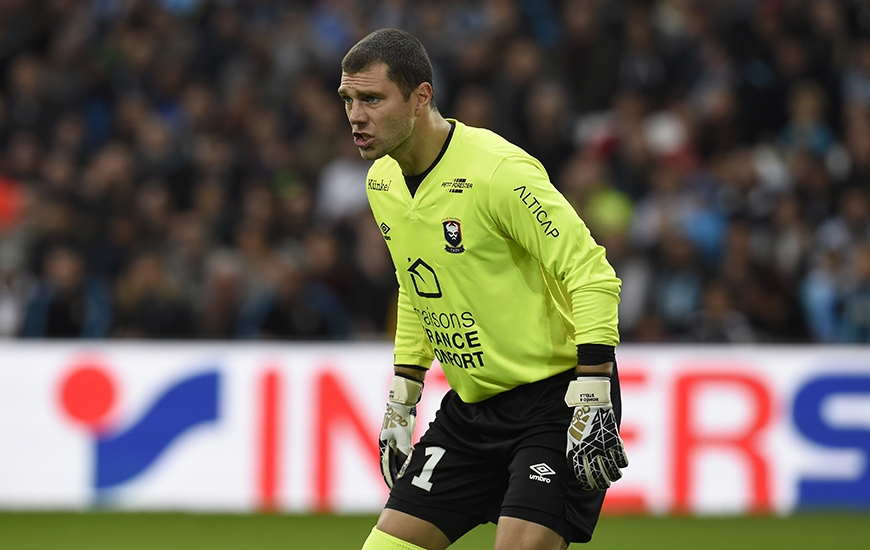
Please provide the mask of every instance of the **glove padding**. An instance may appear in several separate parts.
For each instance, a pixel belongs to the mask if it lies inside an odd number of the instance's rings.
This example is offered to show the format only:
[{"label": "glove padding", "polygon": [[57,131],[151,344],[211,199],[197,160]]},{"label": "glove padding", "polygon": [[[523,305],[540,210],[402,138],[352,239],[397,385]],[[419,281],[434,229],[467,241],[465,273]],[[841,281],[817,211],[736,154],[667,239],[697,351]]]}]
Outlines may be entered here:
[{"label": "glove padding", "polygon": [[416,424],[416,405],[419,401],[424,383],[395,374],[391,382],[388,401],[379,440],[381,472],[387,485],[391,490],[397,478],[403,474],[405,465],[409,459],[413,449],[412,438]]},{"label": "glove padding", "polygon": [[605,377],[582,377],[571,382],[565,396],[565,401],[568,406],[574,407],[574,414],[567,435],[567,459],[584,490],[603,490],[622,477],[621,468],[628,467],[628,459],[618,429],[610,398],[610,379]]}]

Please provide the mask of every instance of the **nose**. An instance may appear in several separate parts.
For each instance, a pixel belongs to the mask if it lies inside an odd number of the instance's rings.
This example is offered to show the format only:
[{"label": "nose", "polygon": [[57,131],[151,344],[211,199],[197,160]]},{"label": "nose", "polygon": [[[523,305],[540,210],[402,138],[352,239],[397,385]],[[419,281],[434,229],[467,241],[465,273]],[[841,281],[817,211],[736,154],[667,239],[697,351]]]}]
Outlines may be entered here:
[{"label": "nose", "polygon": [[366,116],[364,109],[361,103],[357,101],[351,101],[347,108],[347,115],[348,119],[351,124],[359,124],[365,122]]}]

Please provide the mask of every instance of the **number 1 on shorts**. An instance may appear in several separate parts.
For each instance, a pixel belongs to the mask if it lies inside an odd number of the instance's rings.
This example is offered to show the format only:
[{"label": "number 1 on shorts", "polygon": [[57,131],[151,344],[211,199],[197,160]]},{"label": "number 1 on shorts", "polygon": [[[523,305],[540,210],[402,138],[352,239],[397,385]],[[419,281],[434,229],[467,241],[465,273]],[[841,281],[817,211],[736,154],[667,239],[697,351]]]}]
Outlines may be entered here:
[{"label": "number 1 on shorts", "polygon": [[411,484],[420,488],[428,492],[432,487],[432,483],[429,481],[435,467],[445,453],[445,449],[435,446],[426,448],[425,453],[428,458],[420,474],[412,478]]}]

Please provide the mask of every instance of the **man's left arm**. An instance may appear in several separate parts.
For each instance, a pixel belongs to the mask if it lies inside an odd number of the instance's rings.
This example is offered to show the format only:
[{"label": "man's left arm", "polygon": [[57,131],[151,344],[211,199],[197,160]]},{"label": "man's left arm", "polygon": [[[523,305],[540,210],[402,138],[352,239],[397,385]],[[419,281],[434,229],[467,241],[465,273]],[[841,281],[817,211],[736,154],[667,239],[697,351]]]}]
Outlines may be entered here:
[{"label": "man's left arm", "polygon": [[594,241],[587,227],[567,200],[552,184],[541,164],[530,157],[506,158],[495,171],[490,189],[490,209],[493,219],[504,232],[520,246],[537,259],[553,278],[560,281],[570,295],[575,345],[596,344],[615,347],[619,343],[618,324],[619,294],[621,283],[606,258],[604,248]]},{"label": "man's left arm", "polygon": [[499,167],[506,182],[516,182],[509,185],[493,185],[492,205],[494,218],[509,235],[540,262],[550,274],[564,285],[571,297],[577,354],[576,379],[571,382],[565,396],[565,404],[575,409],[567,435],[566,457],[583,488],[604,490],[622,476],[621,468],[627,467],[628,463],[611,400],[611,382],[615,360],[615,348],[619,340],[617,324],[620,282],[606,258],[604,249],[594,241],[588,229],[571,205],[551,183],[540,164],[529,159],[508,159]]}]

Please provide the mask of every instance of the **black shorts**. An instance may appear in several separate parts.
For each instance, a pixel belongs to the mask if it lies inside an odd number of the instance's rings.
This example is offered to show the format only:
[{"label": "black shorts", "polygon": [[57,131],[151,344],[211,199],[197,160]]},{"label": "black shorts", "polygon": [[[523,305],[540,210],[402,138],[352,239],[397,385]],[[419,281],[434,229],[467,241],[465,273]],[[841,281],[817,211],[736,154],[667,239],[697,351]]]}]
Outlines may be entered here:
[{"label": "black shorts", "polygon": [[[433,523],[453,542],[478,525],[489,522],[497,523],[500,516],[515,517],[543,525],[559,533],[568,542],[588,542],[597,523],[605,493],[601,491],[585,491],[580,487],[566,459],[566,432],[574,411],[563,402],[568,383],[576,377],[572,370],[547,379],[518,387],[478,403],[463,403],[452,389],[445,396],[434,420],[415,447],[404,475],[396,481],[385,507],[398,510]],[[618,378],[615,368],[611,383],[611,396],[617,421],[621,418],[621,402]]]}]

